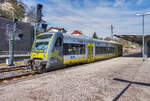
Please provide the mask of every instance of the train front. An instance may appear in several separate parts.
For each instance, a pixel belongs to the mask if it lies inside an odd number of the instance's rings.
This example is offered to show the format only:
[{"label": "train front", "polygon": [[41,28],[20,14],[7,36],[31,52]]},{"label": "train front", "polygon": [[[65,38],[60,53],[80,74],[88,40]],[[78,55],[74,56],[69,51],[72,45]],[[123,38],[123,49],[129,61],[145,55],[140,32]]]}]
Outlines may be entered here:
[{"label": "train front", "polygon": [[29,60],[25,60],[25,64],[29,64],[27,65],[31,68],[29,69],[40,72],[46,72],[45,67],[47,63],[48,54],[49,50],[49,47],[51,43],[52,39],[54,35],[54,33],[41,33],[43,34],[39,34],[34,42],[32,47],[31,56]]}]

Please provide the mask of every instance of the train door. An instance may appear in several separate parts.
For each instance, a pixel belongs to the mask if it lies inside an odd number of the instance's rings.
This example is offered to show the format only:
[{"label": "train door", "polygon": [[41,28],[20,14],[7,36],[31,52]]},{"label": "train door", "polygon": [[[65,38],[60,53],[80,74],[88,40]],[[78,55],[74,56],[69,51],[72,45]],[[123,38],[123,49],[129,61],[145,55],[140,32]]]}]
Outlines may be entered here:
[{"label": "train door", "polygon": [[90,43],[88,43],[87,46],[87,59],[89,63],[90,61],[90,56],[91,58],[90,53]]},{"label": "train door", "polygon": [[118,45],[115,45],[115,55],[118,56]]},{"label": "train door", "polygon": [[87,57],[88,59],[87,58],[88,62],[94,61],[94,43],[88,43],[87,46]]},{"label": "train door", "polygon": [[118,45],[118,56],[122,56],[123,52],[122,54],[122,45]]},{"label": "train door", "polygon": [[63,38],[60,36],[58,36],[58,38],[57,36],[55,40],[54,43],[55,41],[54,46],[50,55],[50,61],[49,61],[51,66],[55,67],[56,66],[62,65],[63,63]]},{"label": "train door", "polygon": [[94,43],[91,43],[91,61],[94,61]]}]

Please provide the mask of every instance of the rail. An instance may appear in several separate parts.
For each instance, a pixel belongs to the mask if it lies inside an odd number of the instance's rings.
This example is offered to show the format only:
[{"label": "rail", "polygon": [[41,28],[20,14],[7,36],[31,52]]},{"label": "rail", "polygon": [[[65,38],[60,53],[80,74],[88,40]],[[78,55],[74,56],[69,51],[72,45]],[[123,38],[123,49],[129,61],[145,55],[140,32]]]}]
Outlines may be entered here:
[{"label": "rail", "polygon": [[31,76],[36,74],[37,73],[30,70],[27,70],[27,67],[24,65],[20,65],[22,66],[18,66],[9,68],[1,68],[0,71],[0,83],[4,83],[14,80],[18,80],[18,79],[31,77]]}]

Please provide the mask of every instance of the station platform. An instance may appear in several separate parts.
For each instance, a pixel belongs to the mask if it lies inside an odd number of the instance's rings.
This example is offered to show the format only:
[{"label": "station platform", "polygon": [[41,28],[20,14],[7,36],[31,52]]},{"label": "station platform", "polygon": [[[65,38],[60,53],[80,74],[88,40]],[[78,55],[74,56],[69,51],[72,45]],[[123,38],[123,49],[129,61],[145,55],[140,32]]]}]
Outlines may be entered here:
[{"label": "station platform", "polygon": [[13,81],[9,84],[5,85],[0,85],[0,100],[3,101],[38,101],[42,101],[42,100],[46,101],[50,99],[53,99],[53,101],[149,101],[150,97],[150,67],[149,69],[150,63],[150,58],[146,58],[144,62],[140,56],[129,55],[131,56],[126,56],[115,58],[100,61],[87,64],[84,64],[75,66],[71,66],[66,68],[53,71],[43,74],[34,76],[29,79],[25,79],[17,81]]},{"label": "station platform", "polygon": [[[30,58],[30,54],[15,54],[14,57],[14,61],[23,61],[25,59]],[[6,63],[6,59],[10,58],[9,57],[9,55],[0,55],[0,65],[2,63]]]}]

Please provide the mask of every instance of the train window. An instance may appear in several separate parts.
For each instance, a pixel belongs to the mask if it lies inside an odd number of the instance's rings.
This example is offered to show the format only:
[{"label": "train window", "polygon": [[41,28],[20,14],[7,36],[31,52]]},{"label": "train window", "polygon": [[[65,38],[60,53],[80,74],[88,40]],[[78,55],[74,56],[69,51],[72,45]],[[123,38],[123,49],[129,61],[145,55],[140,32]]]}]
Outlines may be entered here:
[{"label": "train window", "polygon": [[111,47],[111,53],[114,53],[115,51],[113,47]]},{"label": "train window", "polygon": [[34,52],[46,52],[46,51],[48,47],[48,42],[37,42],[39,43],[35,43],[32,50]]},{"label": "train window", "polygon": [[99,47],[95,47],[95,54],[99,54],[100,52]]},{"label": "train window", "polygon": [[46,35],[41,35],[37,36],[37,39],[47,39],[52,37],[52,34],[44,34]]},{"label": "train window", "polygon": [[56,40],[55,46],[58,47],[56,46],[61,46],[62,45],[62,41],[60,37]]},{"label": "train window", "polygon": [[112,47],[100,47],[96,46],[95,53],[96,54],[107,54],[114,53],[114,48]]},{"label": "train window", "polygon": [[63,51],[64,55],[74,55],[85,54],[85,45],[81,44],[72,44],[64,43],[63,46]]}]

